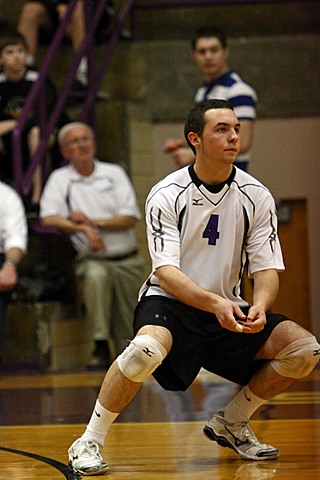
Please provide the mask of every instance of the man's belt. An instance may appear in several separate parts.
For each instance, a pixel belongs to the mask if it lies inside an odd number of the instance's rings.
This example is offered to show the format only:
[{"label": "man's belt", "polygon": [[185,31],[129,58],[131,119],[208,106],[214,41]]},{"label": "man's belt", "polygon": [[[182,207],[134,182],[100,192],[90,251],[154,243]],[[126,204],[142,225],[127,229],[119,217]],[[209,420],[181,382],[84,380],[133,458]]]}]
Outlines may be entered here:
[{"label": "man's belt", "polygon": [[114,261],[119,261],[127,259],[132,257],[138,254],[138,250],[136,249],[131,252],[127,254],[111,257],[104,257],[104,259]]}]

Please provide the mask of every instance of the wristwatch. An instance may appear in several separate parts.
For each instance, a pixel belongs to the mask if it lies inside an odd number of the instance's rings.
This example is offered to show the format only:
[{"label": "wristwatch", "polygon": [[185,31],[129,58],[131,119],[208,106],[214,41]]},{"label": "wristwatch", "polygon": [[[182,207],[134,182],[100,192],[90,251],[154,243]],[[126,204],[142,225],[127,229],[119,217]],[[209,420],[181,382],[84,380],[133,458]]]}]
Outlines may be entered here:
[{"label": "wristwatch", "polygon": [[5,263],[15,268],[16,268],[17,263],[14,259],[10,258],[7,258],[5,261]]},{"label": "wristwatch", "polygon": [[97,226],[100,228],[105,228],[106,226],[106,221],[104,220],[98,220],[97,222]]}]

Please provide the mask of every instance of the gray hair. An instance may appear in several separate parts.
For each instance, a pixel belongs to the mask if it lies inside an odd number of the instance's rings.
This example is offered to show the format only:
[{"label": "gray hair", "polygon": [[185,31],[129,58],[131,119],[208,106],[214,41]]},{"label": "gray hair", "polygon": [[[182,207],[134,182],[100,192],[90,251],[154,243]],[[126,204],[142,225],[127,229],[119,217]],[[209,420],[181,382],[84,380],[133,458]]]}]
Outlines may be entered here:
[{"label": "gray hair", "polygon": [[94,138],[94,132],[92,128],[87,124],[83,122],[72,122],[63,126],[59,131],[57,137],[58,143],[60,147],[63,145],[64,138],[67,133],[72,129],[76,127],[84,127],[90,131]]}]

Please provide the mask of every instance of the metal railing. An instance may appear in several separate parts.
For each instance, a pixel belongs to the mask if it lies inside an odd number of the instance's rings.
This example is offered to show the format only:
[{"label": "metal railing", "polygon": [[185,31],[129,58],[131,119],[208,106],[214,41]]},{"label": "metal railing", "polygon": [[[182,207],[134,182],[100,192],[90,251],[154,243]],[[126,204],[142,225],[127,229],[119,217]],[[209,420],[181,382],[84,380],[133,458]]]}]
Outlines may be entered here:
[{"label": "metal railing", "polygon": [[[120,33],[123,28],[133,6],[135,0],[126,0],[121,7],[113,24],[105,49],[101,56],[100,64],[95,69],[92,60],[93,39],[108,0],[99,0],[95,9],[91,8],[90,0],[84,0],[85,12],[86,34],[79,50],[75,56],[73,63],[58,96],[56,104],[51,112],[46,112],[45,101],[44,83],[56,55],[63,42],[67,28],[78,0],[71,0],[67,13],[59,25],[45,55],[40,69],[38,78],[28,95],[22,112],[13,133],[13,149],[14,183],[16,190],[23,196],[31,184],[35,170],[39,164],[42,168],[43,175],[45,175],[46,154],[50,136],[56,126],[72,88],[72,83],[75,77],[77,69],[83,55],[88,56],[88,88],[84,98],[83,107],[80,114],[80,120],[85,121],[93,126],[94,120],[94,105],[96,94],[101,83],[105,72],[111,60]],[[40,131],[40,142],[25,172],[23,168],[22,136],[30,113],[36,106],[38,107],[38,116]]]},{"label": "metal railing", "polygon": [[[132,35],[133,41],[138,39],[138,14],[140,10],[191,7],[215,5],[247,4],[256,4],[277,3],[278,0],[124,0],[108,33],[108,39],[104,50],[101,56],[100,65],[94,70],[92,59],[93,39],[104,10],[109,0],[99,0],[94,11],[92,11],[90,0],[84,0],[85,8],[86,35],[80,48],[75,57],[64,84],[59,93],[57,102],[52,112],[48,116],[46,111],[43,85],[53,61],[61,46],[74,9],[78,0],[71,0],[66,14],[58,28],[43,60],[39,73],[39,77],[33,86],[27,98],[21,115],[13,132],[13,149],[14,181],[17,191],[23,195],[30,185],[36,168],[40,164],[45,177],[46,154],[49,138],[57,123],[71,90],[73,80],[82,57],[85,53],[88,58],[88,89],[84,97],[83,107],[80,114],[80,120],[85,121],[94,127],[94,105],[96,94],[111,60],[119,37],[129,17],[131,21]],[[29,115],[36,105],[39,107],[40,144],[30,161],[27,171],[23,172],[22,135]],[[302,2],[305,0],[280,0],[286,3]]]}]

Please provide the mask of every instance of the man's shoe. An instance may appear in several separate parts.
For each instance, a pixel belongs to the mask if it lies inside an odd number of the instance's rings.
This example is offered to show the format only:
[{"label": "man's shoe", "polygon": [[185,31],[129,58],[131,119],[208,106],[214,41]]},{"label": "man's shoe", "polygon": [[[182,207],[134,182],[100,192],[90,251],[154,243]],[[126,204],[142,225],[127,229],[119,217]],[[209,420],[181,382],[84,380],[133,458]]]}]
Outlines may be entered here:
[{"label": "man's shoe", "polygon": [[97,475],[102,474],[107,472],[109,468],[101,456],[99,450],[99,445],[92,441],[82,441],[78,438],[71,446],[68,451],[69,461],[69,467],[75,474],[86,475]]},{"label": "man's shoe", "polygon": [[247,422],[237,423],[227,423],[224,417],[223,411],[218,411],[203,429],[204,434],[211,440],[216,442],[221,446],[231,448],[243,458],[247,460],[273,460],[279,457],[280,453],[278,449],[266,444],[260,443],[250,428]]},{"label": "man's shoe", "polygon": [[87,371],[88,370],[105,370],[109,368],[111,364],[110,358],[105,355],[106,354],[101,354],[93,353],[92,357],[91,357],[86,366]]},{"label": "man's shoe", "polygon": [[109,347],[107,340],[95,340],[95,348],[89,361],[85,367],[89,370],[98,370],[102,369],[105,370],[109,368],[112,362]]},{"label": "man's shoe", "polygon": [[[72,84],[70,94],[67,100],[67,105],[72,106],[84,100],[89,93],[89,89],[87,81],[79,78],[75,78]],[[111,97],[111,93],[106,90],[97,90],[95,97],[96,100],[109,100]]]}]

